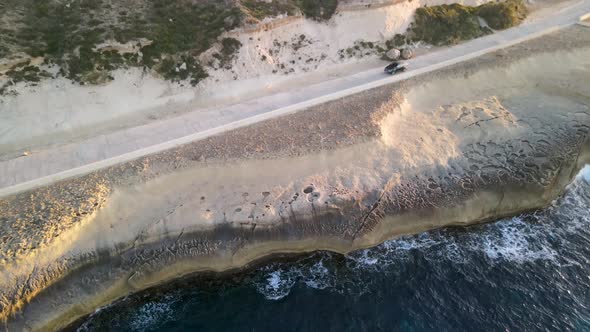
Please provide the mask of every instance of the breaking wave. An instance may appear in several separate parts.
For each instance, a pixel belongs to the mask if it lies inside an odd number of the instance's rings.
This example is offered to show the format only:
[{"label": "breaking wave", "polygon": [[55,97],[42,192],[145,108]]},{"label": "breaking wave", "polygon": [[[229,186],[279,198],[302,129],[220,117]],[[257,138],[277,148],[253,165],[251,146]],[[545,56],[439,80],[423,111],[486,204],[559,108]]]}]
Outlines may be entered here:
[{"label": "breaking wave", "polygon": [[587,231],[590,225],[590,166],[586,166],[579,174],[564,197],[545,210],[499,221],[494,223],[470,227],[469,231],[450,229],[432,231],[387,241],[377,247],[354,252],[344,258],[346,267],[350,275],[346,278],[342,278],[341,267],[324,262],[336,261],[335,255],[330,253],[318,253],[297,263],[277,263],[268,265],[260,269],[261,278],[254,283],[257,291],[269,300],[280,300],[288,295],[293,287],[298,286],[319,289],[330,289],[337,292],[347,291],[359,295],[364,293],[366,287],[357,285],[351,288],[351,281],[361,277],[368,272],[391,272],[398,265],[412,259],[417,255],[431,261],[442,261],[451,264],[480,264],[481,260],[490,265],[505,264],[523,264],[540,260],[557,266],[570,263],[560,252],[569,245],[569,237],[582,231]]},{"label": "breaking wave", "polygon": [[79,331],[238,330],[246,329],[272,331],[278,329],[271,321],[280,321],[291,330],[316,330],[320,327],[355,330],[375,330],[384,326],[391,330],[429,331],[434,330],[590,330],[590,312],[587,307],[587,290],[590,286],[588,263],[590,252],[590,167],[585,167],[564,195],[547,209],[484,225],[436,230],[388,241],[374,248],[354,252],[346,256],[325,252],[320,252],[286,261],[270,263],[244,273],[224,278],[217,276],[206,279],[191,280],[131,296],[103,309],[86,319]]}]

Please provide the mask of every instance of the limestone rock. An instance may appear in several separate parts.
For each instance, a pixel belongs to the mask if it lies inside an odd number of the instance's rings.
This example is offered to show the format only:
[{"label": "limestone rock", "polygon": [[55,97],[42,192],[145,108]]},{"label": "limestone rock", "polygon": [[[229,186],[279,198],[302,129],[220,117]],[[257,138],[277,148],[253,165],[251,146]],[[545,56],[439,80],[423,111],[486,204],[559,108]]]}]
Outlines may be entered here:
[{"label": "limestone rock", "polygon": [[405,60],[411,59],[414,55],[414,53],[411,49],[407,48],[406,48],[401,51],[401,58]]},{"label": "limestone rock", "polygon": [[400,50],[393,48],[386,53],[386,57],[390,60],[397,60],[399,59],[401,54]]}]

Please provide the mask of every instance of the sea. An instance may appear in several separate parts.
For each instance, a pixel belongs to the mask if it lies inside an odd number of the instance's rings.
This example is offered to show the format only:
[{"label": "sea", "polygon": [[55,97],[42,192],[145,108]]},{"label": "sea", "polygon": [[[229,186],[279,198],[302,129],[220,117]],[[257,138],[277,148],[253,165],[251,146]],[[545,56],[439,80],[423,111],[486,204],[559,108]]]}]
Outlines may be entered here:
[{"label": "sea", "polygon": [[546,209],[482,225],[441,229],[391,240],[371,249],[357,251],[347,255],[323,252],[291,257],[278,257],[239,272],[220,275],[195,275],[124,298],[79,321],[68,329],[75,331],[590,331],[590,167],[586,166],[562,196]]}]

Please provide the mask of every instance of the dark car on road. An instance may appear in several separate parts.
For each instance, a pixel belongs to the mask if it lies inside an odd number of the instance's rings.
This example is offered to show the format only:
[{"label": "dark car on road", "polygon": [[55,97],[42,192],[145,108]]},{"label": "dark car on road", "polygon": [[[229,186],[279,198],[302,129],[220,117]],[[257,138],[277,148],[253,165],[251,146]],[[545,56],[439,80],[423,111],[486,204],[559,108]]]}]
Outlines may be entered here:
[{"label": "dark car on road", "polygon": [[397,62],[394,62],[385,67],[384,72],[389,74],[392,75],[402,72],[404,72],[406,69],[406,65],[405,63],[401,63],[396,61]]}]

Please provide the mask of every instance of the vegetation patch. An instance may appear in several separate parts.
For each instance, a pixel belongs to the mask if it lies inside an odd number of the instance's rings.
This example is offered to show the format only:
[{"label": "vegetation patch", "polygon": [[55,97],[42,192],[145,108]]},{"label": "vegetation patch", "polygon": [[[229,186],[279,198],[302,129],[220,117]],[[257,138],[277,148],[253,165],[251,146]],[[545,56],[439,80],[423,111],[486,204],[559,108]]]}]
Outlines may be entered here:
[{"label": "vegetation patch", "polygon": [[[500,2],[491,2],[475,7],[466,6],[457,4],[422,7],[416,10],[415,19],[406,34],[397,34],[392,38],[383,42],[356,41],[351,47],[338,51],[341,59],[378,55],[385,60],[389,60],[388,51],[394,49],[402,50],[412,43],[422,41],[435,45],[449,45],[479,37],[493,32],[489,27],[493,29],[506,29],[520,24],[527,14],[527,9],[522,0],[508,0]],[[488,26],[483,23],[482,18]]]},{"label": "vegetation patch", "polygon": [[[337,11],[338,0],[142,0],[6,0],[0,2],[0,57],[7,58],[12,55],[24,53],[32,58],[43,57],[46,66],[22,65],[5,73],[3,90],[19,82],[36,82],[51,75],[44,69],[54,66],[59,69],[57,76],[65,77],[81,84],[101,84],[112,80],[112,71],[122,68],[138,67],[158,73],[166,79],[177,82],[188,80],[194,86],[207,76],[206,71],[199,62],[199,56],[215,44],[220,43],[219,51],[213,55],[217,60],[215,65],[229,70],[242,43],[235,38],[219,39],[223,33],[239,26],[243,20],[242,12],[258,19],[281,14],[291,15],[301,12],[307,17],[319,21],[329,20]],[[455,4],[418,8],[413,23],[406,34],[399,34],[384,42],[359,41],[339,53],[341,58],[382,55],[392,48],[401,48],[412,42],[421,41],[436,45],[447,45],[478,37],[491,32],[483,20],[493,29],[504,29],[519,24],[526,16],[527,10],[522,0],[508,0],[471,7]],[[312,44],[305,35],[295,36],[292,47],[295,52]],[[289,71],[281,65],[281,70]],[[320,59],[307,59],[312,62]]]},{"label": "vegetation patch", "polygon": [[192,56],[184,55],[177,59],[170,57],[164,59],[158,67],[158,72],[166,79],[174,82],[178,82],[190,79],[190,83],[194,85],[198,84],[202,80],[208,77],[208,75],[201,65]]},{"label": "vegetation patch", "polygon": [[20,82],[29,82],[36,83],[41,81],[41,79],[46,78],[52,77],[51,74],[46,71],[39,68],[39,67],[30,65],[27,63],[22,67],[18,66],[11,69],[4,74],[9,78],[7,82],[0,87],[0,95],[4,94],[8,89],[9,87],[14,85]]},{"label": "vegetation patch", "polygon": [[296,3],[306,17],[316,20],[321,21],[329,20],[333,16],[336,11],[338,4],[338,0],[296,0]]},{"label": "vegetation patch", "polygon": [[[147,34],[141,37],[154,41],[141,49],[142,55],[142,62],[146,67],[153,68],[166,78],[174,80],[181,80],[191,77],[191,85],[196,85],[201,80],[208,77],[196,58],[200,54],[211,47],[223,31],[233,29],[239,25],[241,18],[241,13],[238,8],[227,8],[221,5],[212,3],[200,4],[195,4],[191,2],[160,0],[152,0],[153,7],[149,19],[150,25],[146,27]],[[172,72],[169,68],[173,62],[178,65]],[[164,62],[159,64],[164,57]]]},{"label": "vegetation patch", "polygon": [[220,67],[227,69],[231,69],[231,63],[235,58],[238,52],[242,45],[240,41],[234,38],[224,38],[221,42],[221,50],[219,53],[215,53],[213,56],[219,60]]},{"label": "vegetation patch", "polygon": [[[217,1],[201,0],[122,0],[115,2],[100,0],[80,0],[72,1],[50,0],[20,0],[1,5],[9,11],[7,15],[15,22],[6,28],[2,27],[0,42],[0,56],[4,57],[21,51],[33,57],[44,56],[47,65],[56,65],[60,67],[59,75],[83,84],[100,84],[112,79],[111,72],[119,68],[142,67],[156,71],[166,78],[175,81],[189,79],[194,86],[207,75],[196,58],[215,43],[221,34],[240,25],[242,16],[240,9]],[[119,52],[110,48],[106,50],[97,49],[98,45],[114,41],[121,43],[137,43],[135,53]],[[13,78],[17,73],[6,73],[14,81],[30,81]],[[138,44],[139,39],[151,41],[145,44]],[[29,78],[35,78],[30,75],[23,75]],[[171,70],[171,64],[177,69]]]},{"label": "vegetation patch", "polygon": [[298,8],[292,0],[273,0],[269,2],[261,0],[243,0],[242,4],[247,10],[250,15],[259,20],[261,20],[267,17],[274,17],[283,14],[291,15],[295,14]]},{"label": "vegetation patch", "polygon": [[451,5],[445,5],[417,8],[415,16],[415,20],[410,29],[413,40],[421,40],[434,45],[446,45],[455,44],[461,41],[476,38],[491,32],[481,27],[478,21],[475,8],[452,3]]},{"label": "vegetation patch", "polygon": [[492,32],[489,28],[481,25],[478,17],[483,18],[492,29],[505,29],[519,24],[526,16],[527,12],[523,0],[508,0],[503,2],[490,3],[475,7],[466,6],[458,4],[445,5],[417,8],[415,16],[415,20],[409,29],[408,36],[412,41],[417,41],[421,40],[434,45],[448,45],[455,44],[461,41],[476,38]]},{"label": "vegetation patch", "polygon": [[353,46],[343,49],[339,50],[338,54],[340,59],[351,58],[360,58],[377,54],[378,55],[386,52],[386,50],[377,42],[359,40],[354,43]]},{"label": "vegetation patch", "polygon": [[402,34],[397,34],[392,38],[390,39],[385,42],[386,49],[399,48],[406,45],[410,42],[409,38],[406,35]]},{"label": "vegetation patch", "polygon": [[527,14],[527,9],[522,0],[509,0],[501,2],[492,2],[475,7],[465,6],[458,4],[445,5],[417,8],[414,20],[406,34],[397,34],[392,38],[383,42],[356,41],[352,46],[338,51],[340,59],[353,58],[359,58],[376,55],[385,60],[390,60],[390,56],[386,53],[390,50],[395,49],[402,51],[407,48],[409,44],[422,41],[435,45],[452,45],[464,40],[473,39],[492,32],[481,20],[482,19],[493,29],[505,29],[520,24]]},{"label": "vegetation patch", "polygon": [[526,17],[528,13],[528,10],[522,0],[508,0],[501,2],[490,2],[477,7],[477,15],[485,19],[489,26],[493,29],[500,30],[509,28],[520,24]]}]

